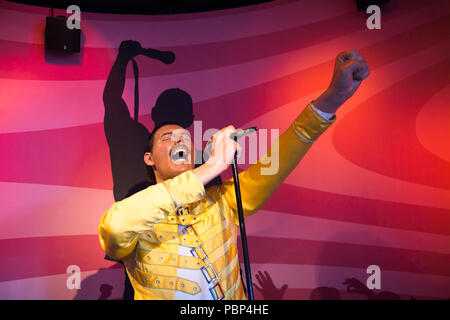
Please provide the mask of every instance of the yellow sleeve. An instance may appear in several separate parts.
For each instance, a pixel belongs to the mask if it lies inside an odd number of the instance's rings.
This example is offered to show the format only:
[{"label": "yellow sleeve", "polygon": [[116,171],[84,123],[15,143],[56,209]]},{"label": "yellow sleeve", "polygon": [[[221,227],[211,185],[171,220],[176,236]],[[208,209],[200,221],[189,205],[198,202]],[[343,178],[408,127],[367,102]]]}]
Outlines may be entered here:
[{"label": "yellow sleeve", "polygon": [[[329,120],[316,113],[310,104],[309,104],[299,115],[292,124],[272,145],[266,154],[258,160],[258,162],[239,174],[239,178],[244,215],[247,216],[253,214],[265,203],[297,165],[309,149],[314,141],[335,121],[336,117],[334,116]],[[235,222],[238,223],[237,209],[233,179],[231,178],[223,183],[221,192],[232,210],[235,217]]]},{"label": "yellow sleeve", "polygon": [[122,259],[134,251],[140,233],[150,229],[161,220],[166,218],[168,214],[175,211],[177,207],[183,206],[200,200],[205,197],[205,190],[203,185],[195,174],[191,171],[187,171],[173,178],[149,187],[121,201],[117,202],[107,211],[103,214],[98,228],[100,243],[102,248],[109,257],[118,260]]}]

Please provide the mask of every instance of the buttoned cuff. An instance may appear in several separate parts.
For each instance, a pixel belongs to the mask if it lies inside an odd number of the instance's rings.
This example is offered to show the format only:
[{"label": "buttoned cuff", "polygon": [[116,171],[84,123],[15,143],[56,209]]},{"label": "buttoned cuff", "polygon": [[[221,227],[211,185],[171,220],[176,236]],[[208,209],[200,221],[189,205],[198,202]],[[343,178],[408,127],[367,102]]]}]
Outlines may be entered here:
[{"label": "buttoned cuff", "polygon": [[172,198],[175,209],[197,201],[199,201],[205,197],[205,190],[203,185],[199,179],[196,174],[191,171],[187,171],[171,179],[164,181],[163,184],[166,188],[171,198]]},{"label": "buttoned cuff", "polygon": [[328,120],[329,120],[336,114],[334,113],[328,113],[321,110],[315,107],[316,106],[312,103],[314,102],[310,102],[310,105],[313,111],[320,117],[327,121]]},{"label": "buttoned cuff", "polygon": [[[309,103],[307,107],[302,111],[292,124],[292,128],[299,138],[308,143],[313,143],[332,123],[336,120],[336,116],[334,115],[329,119],[319,114],[318,110],[310,103]],[[317,111],[313,110],[316,109]]]}]

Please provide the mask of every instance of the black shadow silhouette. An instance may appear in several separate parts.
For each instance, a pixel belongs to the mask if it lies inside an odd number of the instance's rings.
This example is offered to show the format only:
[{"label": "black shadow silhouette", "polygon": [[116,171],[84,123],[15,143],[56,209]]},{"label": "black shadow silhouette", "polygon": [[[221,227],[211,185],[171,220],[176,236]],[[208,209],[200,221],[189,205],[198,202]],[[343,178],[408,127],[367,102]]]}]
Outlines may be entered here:
[{"label": "black shadow silhouette", "polygon": [[263,271],[259,271],[255,276],[258,282],[259,286],[255,284],[252,285],[262,294],[264,300],[282,300],[288,286],[286,283],[281,288],[277,288],[274,283],[267,271],[261,272]]},{"label": "black shadow silhouette", "polygon": [[101,294],[99,298],[96,300],[107,300],[111,295],[113,287],[111,285],[107,284],[101,284],[100,289]]},{"label": "black shadow silhouette", "polygon": [[97,300],[106,300],[111,297],[112,292],[114,287],[110,284],[114,282],[112,278],[110,283],[103,283],[108,280],[109,275],[101,274],[106,271],[117,269],[117,264],[115,264],[105,269],[100,269],[94,274],[86,278],[80,283],[81,289],[77,290],[74,300],[83,300],[92,299],[92,296],[98,295]]},{"label": "black shadow silhouette", "polygon": [[[361,294],[365,296],[370,300],[395,300],[400,298],[397,294],[386,291],[377,293],[372,290],[368,289],[366,285],[354,277],[345,278],[343,283],[340,279],[342,275],[338,273],[333,276],[333,271],[328,271],[324,270],[317,272],[317,280],[319,285],[323,285],[316,289],[310,294],[317,299],[322,299],[333,300],[340,299],[340,294],[338,289],[341,284],[346,285],[347,292]],[[326,266],[332,266],[334,261],[332,257],[336,255],[339,250],[339,243],[346,242],[350,239],[369,238],[370,236],[380,249],[387,246],[382,239],[375,235],[372,235],[360,231],[348,233],[336,233],[325,242],[318,254],[317,259],[317,265]],[[341,260],[347,262],[352,261],[353,266],[361,261],[366,260],[367,262],[360,265],[360,269],[365,269],[371,264],[375,264],[379,265],[383,274],[383,267],[382,263],[377,262],[377,257],[373,257],[373,260],[358,256],[363,253],[353,252],[340,253]],[[331,277],[336,283],[336,288],[330,287],[326,287],[326,283],[329,283]],[[356,275],[361,277],[361,274]]]},{"label": "black shadow silhouette", "polygon": [[[113,189],[115,201],[119,201],[155,183],[148,175],[143,159],[144,152],[150,133],[146,127],[138,121],[139,107],[138,66],[133,58],[140,54],[159,60],[164,63],[169,64],[175,60],[174,54],[168,51],[164,52],[152,49],[143,49],[137,41],[124,41],[120,44],[119,52],[108,77],[103,94],[103,100],[105,109],[104,128],[110,152],[110,157],[113,181]],[[164,123],[177,123],[184,128],[191,126],[194,120],[192,98],[187,92],[177,88],[171,88],[161,93],[152,109],[151,115],[155,127]],[[135,78],[135,99],[134,120],[131,116],[128,107],[122,97],[125,85],[126,69],[128,61],[132,61]],[[124,299],[133,299],[134,293],[128,278],[126,274]],[[205,188],[222,183],[220,176],[207,184]],[[203,162],[202,151],[196,150],[196,157],[200,156]]]},{"label": "black shadow silhouette", "polygon": [[342,283],[347,286],[347,291],[353,293],[361,294],[367,296],[368,300],[401,300],[400,296],[392,292],[388,291],[384,291],[377,293],[371,290],[362,282],[358,279],[354,278],[348,278]]}]

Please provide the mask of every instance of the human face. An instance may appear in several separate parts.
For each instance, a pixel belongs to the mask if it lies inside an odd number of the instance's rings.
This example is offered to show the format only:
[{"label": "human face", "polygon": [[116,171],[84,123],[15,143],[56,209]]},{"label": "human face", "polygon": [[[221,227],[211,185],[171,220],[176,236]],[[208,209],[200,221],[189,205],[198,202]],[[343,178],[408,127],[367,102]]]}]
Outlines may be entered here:
[{"label": "human face", "polygon": [[159,128],[155,133],[153,138],[154,140],[152,151],[144,153],[144,161],[147,165],[151,166],[155,174],[157,183],[174,177],[186,171],[194,169],[194,149],[191,141],[189,132],[178,125],[170,124]]}]

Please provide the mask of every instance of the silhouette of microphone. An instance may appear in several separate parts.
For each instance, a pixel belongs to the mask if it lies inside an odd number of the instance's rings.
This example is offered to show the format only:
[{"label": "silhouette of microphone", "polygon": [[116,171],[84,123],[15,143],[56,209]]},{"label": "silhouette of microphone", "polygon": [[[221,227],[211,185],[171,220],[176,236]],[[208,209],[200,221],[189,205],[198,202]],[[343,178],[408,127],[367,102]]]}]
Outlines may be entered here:
[{"label": "silhouette of microphone", "polygon": [[150,58],[156,59],[166,64],[172,64],[175,60],[175,54],[171,51],[161,51],[153,49],[142,49],[141,54]]},{"label": "silhouette of microphone", "polygon": [[[241,138],[258,130],[258,128],[256,127],[251,127],[247,129],[239,129],[230,134],[230,138],[235,140],[236,141]],[[212,140],[209,140],[206,145],[205,148],[205,152],[208,152],[206,153],[211,154]]]}]

